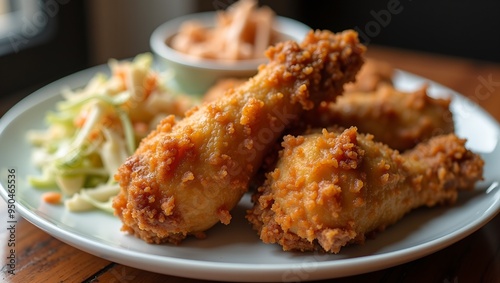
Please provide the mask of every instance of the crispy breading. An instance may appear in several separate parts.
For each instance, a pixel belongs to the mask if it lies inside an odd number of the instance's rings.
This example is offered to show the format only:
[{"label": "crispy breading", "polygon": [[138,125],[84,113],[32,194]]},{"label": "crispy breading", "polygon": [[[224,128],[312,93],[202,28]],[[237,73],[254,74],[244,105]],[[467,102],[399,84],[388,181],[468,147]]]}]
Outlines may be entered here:
[{"label": "crispy breading", "polygon": [[421,142],[438,135],[453,133],[454,129],[453,115],[450,109],[451,98],[433,98],[427,95],[427,86],[425,85],[413,91],[401,91],[396,89],[391,85],[386,84],[378,87],[375,91],[363,92],[354,92],[338,97],[335,102],[325,103],[305,114],[303,120],[306,125],[313,128],[322,128],[337,125],[344,127],[356,126],[360,132],[373,134],[376,140],[384,143],[395,149],[402,151],[412,148]]},{"label": "crispy breading", "polygon": [[379,87],[383,85],[393,85],[393,79],[394,69],[392,65],[384,61],[368,58],[365,63],[360,70],[356,77],[356,82],[346,84],[345,89],[345,93],[356,92],[370,92],[375,90]]},{"label": "crispy breading", "polygon": [[343,246],[352,243],[363,243],[367,234],[383,230],[400,219],[411,210],[421,206],[434,206],[438,204],[448,204],[456,202],[458,190],[472,189],[476,182],[482,179],[484,161],[478,156],[465,148],[465,141],[452,134],[438,136],[402,154],[381,143],[373,141],[373,136],[358,133],[355,126],[343,131],[337,129],[298,136],[286,136],[283,143],[284,148],[275,169],[268,174],[264,184],[253,197],[254,207],[248,211],[247,217],[265,243],[278,243],[286,250],[298,250],[302,251],[321,250],[332,253],[338,253]]},{"label": "crispy breading", "polygon": [[185,118],[176,123],[172,117],[162,120],[156,130],[143,139],[135,153],[120,168],[115,177],[122,189],[113,203],[116,215],[123,221],[123,229],[150,243],[160,243],[165,242],[178,243],[188,235],[203,237],[203,232],[219,222],[227,224],[231,221],[230,211],[239,201],[268,151],[272,148],[287,126],[299,117],[305,109],[311,109],[321,101],[332,100],[342,92],[345,83],[353,80],[363,61],[364,46],[360,44],[354,30],[336,34],[326,31],[309,32],[301,44],[290,41],[279,44],[267,50],[269,63],[261,68],[256,76],[227,95],[190,111]]}]

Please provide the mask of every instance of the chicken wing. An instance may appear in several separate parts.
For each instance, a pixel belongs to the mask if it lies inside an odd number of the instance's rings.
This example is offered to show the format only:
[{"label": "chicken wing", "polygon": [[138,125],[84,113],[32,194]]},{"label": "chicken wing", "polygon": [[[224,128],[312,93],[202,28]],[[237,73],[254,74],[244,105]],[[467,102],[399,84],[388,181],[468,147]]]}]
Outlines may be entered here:
[{"label": "chicken wing", "polygon": [[353,80],[363,61],[364,46],[360,44],[356,32],[348,31],[336,34],[326,31],[309,32],[301,45],[291,41],[278,44],[266,52],[270,61],[267,65],[260,68],[257,75],[228,95],[193,110],[182,120],[176,123],[173,118],[164,119],[153,132],[141,142],[135,153],[120,168],[115,177],[122,189],[113,202],[115,213],[123,222],[123,229],[150,243],[178,243],[188,235],[204,237],[204,231],[219,222],[226,224],[230,222],[230,212],[247,190],[249,182],[261,164],[266,153],[275,143],[286,127],[300,116],[304,109],[310,109],[320,101],[333,99],[342,92],[345,83]]},{"label": "chicken wing", "polygon": [[480,157],[464,147],[465,141],[452,134],[435,137],[430,140],[403,154],[373,140],[373,136],[358,133],[355,126],[343,131],[325,131],[297,137],[286,136],[283,143],[284,148],[275,170],[268,174],[266,181],[254,197],[255,206],[248,212],[247,217],[265,243],[278,243],[286,250],[308,251],[317,249],[332,253],[338,253],[342,246],[351,243],[363,243],[367,234],[385,229],[385,227],[394,223],[411,210],[418,207],[452,203],[456,201],[458,190],[471,189],[477,181],[482,179],[483,161]]}]

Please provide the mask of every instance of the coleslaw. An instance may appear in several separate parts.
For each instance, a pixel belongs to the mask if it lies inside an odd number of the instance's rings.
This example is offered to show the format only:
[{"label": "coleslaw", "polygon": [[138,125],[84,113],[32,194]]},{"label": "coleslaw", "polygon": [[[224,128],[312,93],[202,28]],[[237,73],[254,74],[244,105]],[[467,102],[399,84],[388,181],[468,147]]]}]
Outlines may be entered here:
[{"label": "coleslaw", "polygon": [[62,91],[63,100],[56,105],[56,110],[46,114],[47,129],[28,131],[27,138],[33,146],[33,162],[41,171],[40,176],[29,176],[28,181],[35,188],[52,190],[58,188],[64,199],[64,204],[69,211],[84,211],[98,208],[112,213],[111,201],[120,189],[113,177],[119,167],[135,150],[138,143],[154,128],[159,121],[169,114],[181,118],[187,110],[198,103],[196,98],[175,93],[168,89],[167,84],[169,77],[168,71],[161,73],[152,69],[153,58],[150,53],[139,54],[131,61],[110,60],[108,64],[112,75],[96,74],[84,88],[77,90],[66,89]]}]

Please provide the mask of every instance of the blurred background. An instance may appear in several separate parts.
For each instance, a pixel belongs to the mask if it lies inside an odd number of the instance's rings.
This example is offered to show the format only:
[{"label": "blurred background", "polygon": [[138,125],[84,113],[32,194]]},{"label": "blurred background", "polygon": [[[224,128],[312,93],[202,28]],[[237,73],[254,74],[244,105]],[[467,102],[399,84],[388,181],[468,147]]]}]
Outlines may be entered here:
[{"label": "blurred background", "polygon": [[[225,9],[235,0],[150,0],[146,2],[129,0],[0,0],[0,108],[8,108],[21,98],[47,83],[91,66],[106,63],[109,58],[124,59],[149,50],[149,36],[155,27],[167,20],[187,13]],[[338,31],[349,28],[357,30],[364,44],[418,51],[472,59],[479,62],[500,63],[500,18],[497,14],[500,9],[500,0],[444,0],[440,1],[422,0],[372,0],[352,1],[260,0],[259,4],[269,6],[279,15],[297,19],[316,29],[327,29]]]}]

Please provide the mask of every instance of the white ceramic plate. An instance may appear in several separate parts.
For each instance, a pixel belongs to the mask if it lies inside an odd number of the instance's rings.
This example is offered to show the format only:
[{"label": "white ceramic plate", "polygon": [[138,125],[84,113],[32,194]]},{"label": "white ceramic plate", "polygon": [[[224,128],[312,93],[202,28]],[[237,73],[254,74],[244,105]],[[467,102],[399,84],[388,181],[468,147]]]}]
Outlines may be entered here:
[{"label": "white ceramic plate", "polygon": [[[500,209],[500,171],[496,170],[500,165],[499,126],[487,113],[467,99],[452,91],[432,82],[430,92],[434,95],[453,95],[452,107],[458,134],[469,139],[468,146],[483,156],[486,162],[485,179],[473,192],[461,194],[456,205],[451,207],[423,208],[412,212],[402,220],[362,246],[353,246],[345,248],[337,255],[285,252],[277,245],[268,245],[261,243],[256,234],[244,218],[245,210],[250,207],[249,196],[245,196],[234,212],[232,223],[228,226],[218,225],[208,232],[208,238],[204,240],[188,239],[181,246],[161,245],[151,245],[119,231],[121,224],[117,218],[99,211],[84,213],[70,213],[60,206],[51,206],[40,201],[41,192],[27,185],[26,176],[38,173],[30,161],[31,146],[25,140],[26,130],[45,127],[43,121],[46,111],[54,108],[55,102],[62,98],[58,95],[60,88],[67,86],[74,88],[84,86],[97,71],[105,71],[108,67],[100,66],[70,76],[42,88],[13,107],[0,121],[0,164],[1,196],[6,199],[7,170],[14,167],[17,177],[17,212],[29,221],[55,237],[84,251],[109,260],[141,269],[183,277],[227,281],[303,281],[339,277],[363,273],[385,268],[413,260],[443,248],[465,237],[481,227],[495,216]],[[394,79],[400,88],[413,89],[427,80],[399,71]]]}]

